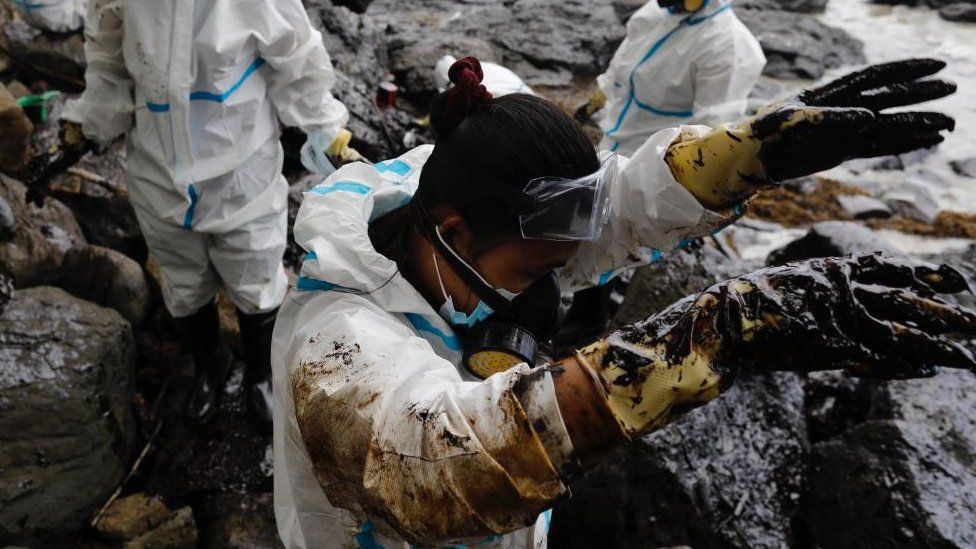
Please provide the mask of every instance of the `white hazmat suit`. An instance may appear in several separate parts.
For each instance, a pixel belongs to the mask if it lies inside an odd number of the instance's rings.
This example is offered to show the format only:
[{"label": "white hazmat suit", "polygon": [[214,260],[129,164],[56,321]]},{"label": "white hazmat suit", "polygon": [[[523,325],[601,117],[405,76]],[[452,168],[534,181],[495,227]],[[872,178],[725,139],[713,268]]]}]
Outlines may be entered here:
[{"label": "white hazmat suit", "polygon": [[607,98],[605,106],[597,116],[605,137],[599,146],[626,155],[632,154],[651,135],[663,128],[684,124],[703,124],[712,126],[742,118],[747,106],[747,98],[765,64],[765,57],[757,40],[731,10],[731,0],[706,0],[702,8],[695,13],[672,13],[652,0],[639,9],[628,21],[625,39],[617,49],[606,72],[598,78],[599,88]]},{"label": "white hazmat suit", "polygon": [[127,181],[131,201],[150,250],[160,265],[164,301],[175,318],[192,314],[213,299],[221,281],[237,308],[248,314],[273,310],[281,301],[288,287],[281,260],[286,243],[287,185],[280,172],[282,161],[278,121],[303,129],[311,140],[329,144],[348,120],[346,108],[329,93],[335,79],[328,53],[299,0],[157,0],[149,1],[93,0],[86,26],[86,90],[80,98],[67,104],[62,118],[82,124],[86,137],[104,145],[123,133],[127,135]]},{"label": "white hazmat suit", "polygon": [[[534,91],[515,73],[506,67],[490,62],[479,62],[484,75],[482,83],[495,98],[514,93],[521,93],[536,95]],[[449,74],[449,69],[458,60],[450,55],[446,55],[439,59],[434,68],[434,75],[435,83],[442,92],[450,85]]]},{"label": "white hazmat suit", "polygon": [[[424,545],[481,544],[491,547],[544,548],[554,499],[567,490],[561,479],[572,451],[548,372],[522,365],[479,382],[461,367],[462,349],[460,338],[389,259],[375,250],[368,235],[368,223],[409,202],[433,147],[425,144],[390,162],[347,164],[306,194],[294,227],[296,241],[308,251],[298,282],[285,299],[275,329],[272,352],[276,410],[274,416],[275,506],[279,535],[288,548],[409,546],[396,531]],[[567,291],[594,285],[617,269],[652,260],[684,239],[705,235],[732,221],[736,212],[715,213],[706,209],[674,179],[663,157],[679,129],[660,131],[630,159],[621,159],[612,213],[598,241],[583,244],[558,277]],[[687,131],[704,132],[708,128],[691,126]]]},{"label": "white hazmat suit", "polygon": [[71,32],[79,29],[83,26],[87,6],[90,0],[12,0],[13,4],[18,8],[27,22],[40,29],[55,32]]}]

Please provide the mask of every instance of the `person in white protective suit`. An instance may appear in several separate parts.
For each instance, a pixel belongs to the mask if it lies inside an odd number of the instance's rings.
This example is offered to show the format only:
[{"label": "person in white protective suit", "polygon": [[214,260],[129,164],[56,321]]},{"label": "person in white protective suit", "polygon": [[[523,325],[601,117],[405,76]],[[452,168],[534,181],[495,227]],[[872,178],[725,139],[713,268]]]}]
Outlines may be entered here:
[{"label": "person in white protective suit", "polygon": [[639,9],[628,21],[625,39],[617,49],[605,73],[598,77],[599,90],[588,108],[595,112],[605,100],[605,105],[595,116],[605,136],[599,147],[627,155],[632,154],[654,133],[664,128],[692,124],[716,125],[722,122],[740,119],[745,113],[748,95],[758,79],[766,61],[758,41],[734,14],[730,0],[652,0]]},{"label": "person in white protective suit", "polygon": [[[459,367],[461,343],[453,328],[485,315],[485,307],[465,316],[471,293],[445,301],[435,277],[432,287],[418,287],[410,273],[398,271],[398,263],[377,250],[368,233],[369,224],[408,203],[435,167],[430,164],[444,145],[421,146],[390,162],[347,165],[306,194],[294,228],[297,242],[308,251],[298,282],[285,301],[276,328],[272,354],[276,385],[275,444],[275,506],[280,535],[287,547],[407,547],[390,528],[415,532],[418,540],[448,542],[454,530],[430,531],[397,521],[397,515],[377,516],[365,503],[363,489],[378,491],[367,499],[393,497],[387,490],[411,493],[414,479],[393,462],[362,462],[373,452],[415,456],[446,464],[465,453],[464,448],[426,441],[432,430],[460,429],[477,420],[476,432],[497,433],[498,440],[469,441],[482,448],[470,459],[470,467],[486,467],[486,451],[507,435],[520,437],[532,459],[538,460],[540,479],[525,482],[524,493],[543,502],[564,491],[559,479],[561,442],[544,449],[536,436],[524,436],[503,427],[514,386],[529,369],[516,369],[483,382]],[[542,263],[525,266],[524,283],[556,268],[564,291],[592,286],[609,270],[650,259],[642,244],[667,250],[683,238],[710,233],[733,218],[732,211],[711,212],[671,178],[661,156],[677,129],[661,133],[629,161],[621,158],[612,216],[598,241],[584,243],[563,266],[574,243],[538,256]],[[538,154],[539,143],[548,141],[564,155],[531,160],[536,166],[511,168],[529,178],[549,172],[562,162],[571,161],[576,177],[599,170],[600,163],[591,144],[571,119],[548,102],[519,93],[496,100],[513,99],[506,114],[513,135],[525,136],[483,156],[491,158],[522,150],[513,161],[524,162]],[[301,424],[305,392],[323,390],[349,411],[344,417],[322,416],[313,420],[328,422],[320,436],[349,447],[330,459],[329,472],[317,469]],[[497,547],[544,547],[551,513],[540,507],[526,527],[505,536],[488,535],[453,542],[486,541]],[[556,441],[567,439],[553,400],[551,380],[546,375],[533,382],[538,396],[530,416],[550,420]],[[460,283],[446,254],[428,245],[416,270],[438,274],[447,288]],[[481,234],[498,233],[489,203],[480,199],[465,211],[466,223]],[[322,385],[305,386],[306,368],[331,369],[328,361],[313,367],[308,361],[324,356],[344,357],[346,364]],[[485,472],[484,483],[498,483],[503,469]],[[447,131],[441,123],[435,106],[431,113],[438,136]],[[458,188],[480,185],[480,179],[451,181]],[[411,225],[403,218],[385,223],[389,226]],[[427,296],[431,292],[444,306],[433,306]],[[445,488],[443,498],[450,497],[454,488]],[[463,509],[451,520],[463,520]]]},{"label": "person in white protective suit", "polygon": [[[499,97],[513,93],[522,93],[536,95],[532,88],[525,83],[521,77],[506,67],[490,62],[481,62],[481,66],[484,76],[482,83],[494,97]],[[449,74],[449,69],[458,60],[450,55],[445,55],[436,62],[434,70],[434,79],[439,91],[443,91],[450,85]]]},{"label": "person in white protective suit", "polygon": [[126,135],[126,177],[130,200],[151,253],[159,265],[164,302],[195,362],[195,384],[186,409],[190,418],[203,421],[213,413],[232,364],[230,352],[221,340],[215,298],[221,284],[237,309],[246,356],[245,377],[248,407],[261,423],[271,427],[270,339],[277,310],[288,288],[282,260],[286,244],[287,184],[281,173],[283,154],[279,139],[279,122],[301,128],[308,135],[302,158],[310,169],[331,173],[330,159],[355,157],[346,126],[347,110],[330,92],[336,78],[320,34],[312,26],[300,1],[162,0],[151,1],[93,0],[86,24],[86,89],[79,99],[68,102],[63,111],[63,142],[67,148],[81,142],[102,148],[121,135]]},{"label": "person in white protective suit", "polygon": [[18,8],[27,22],[40,29],[55,32],[72,32],[81,28],[83,24],[87,7],[90,0],[12,0],[13,4]]},{"label": "person in white protective suit", "polygon": [[[681,411],[714,397],[726,386],[709,366],[709,355],[686,360],[630,383],[648,398],[608,398],[622,372],[594,368],[600,349],[536,368],[526,341],[549,330],[562,292],[594,285],[616,270],[647,261],[688,239],[709,234],[736,219],[743,201],[761,187],[842,161],[843,152],[877,146],[878,135],[893,134],[884,151],[921,146],[952,123],[938,113],[909,113],[910,124],[895,116],[886,129],[845,97],[810,103],[817,95],[797,97],[737,126],[684,126],[654,133],[630,158],[595,149],[577,123],[554,104],[524,93],[493,98],[483,84],[480,63],[470,56],[454,63],[448,73],[453,86],[435,98],[430,111],[436,141],[387,162],[347,164],[305,194],[294,228],[295,239],[307,252],[298,281],[283,303],[273,337],[275,508],[279,537],[287,548],[453,546],[545,548],[553,503],[578,474],[614,446],[661,426]],[[911,104],[916,90],[883,82],[888,95],[906,93]],[[906,146],[905,138],[923,132],[926,138]],[[839,126],[850,138],[836,144]]]}]

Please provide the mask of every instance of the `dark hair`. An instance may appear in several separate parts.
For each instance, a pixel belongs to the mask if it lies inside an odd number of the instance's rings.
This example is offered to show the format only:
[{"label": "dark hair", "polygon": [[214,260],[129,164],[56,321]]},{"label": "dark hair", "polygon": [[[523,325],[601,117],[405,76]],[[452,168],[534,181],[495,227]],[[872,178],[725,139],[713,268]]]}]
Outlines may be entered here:
[{"label": "dark hair", "polygon": [[[481,70],[477,60],[469,57],[456,62],[449,74],[454,86],[432,100],[430,117],[435,136],[434,150],[423,167],[418,188],[409,207],[421,207],[429,211],[445,205],[455,208],[464,218],[469,229],[489,247],[500,241],[519,237],[517,196],[531,179],[546,176],[577,178],[591,173],[600,168],[596,150],[576,121],[551,102],[529,94],[512,94],[493,99],[481,84]],[[374,244],[390,240],[374,233]],[[382,225],[396,225],[393,221]]]},{"label": "dark hair", "polygon": [[581,177],[597,170],[599,166],[596,150],[576,121],[549,101],[528,94],[512,94],[493,99],[485,108],[469,113],[456,127],[445,132],[439,125],[439,108],[443,101],[443,94],[434,100],[431,111],[431,120],[437,137],[434,150],[424,166],[416,196],[429,209],[448,204],[460,212],[473,234],[489,239],[518,236],[517,208],[505,191],[521,191],[530,180],[544,176],[571,178]]}]

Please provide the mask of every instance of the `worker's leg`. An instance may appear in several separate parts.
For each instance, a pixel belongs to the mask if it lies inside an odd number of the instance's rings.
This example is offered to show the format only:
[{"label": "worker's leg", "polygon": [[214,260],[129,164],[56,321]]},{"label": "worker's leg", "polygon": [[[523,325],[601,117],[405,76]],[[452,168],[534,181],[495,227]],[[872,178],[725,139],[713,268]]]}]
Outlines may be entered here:
[{"label": "worker's leg", "polygon": [[[282,262],[287,236],[287,184],[278,170],[279,163],[270,185],[266,184],[260,195],[261,215],[230,231],[212,235],[211,245],[209,250],[211,261],[237,309],[244,349],[246,366],[244,379],[248,408],[262,426],[270,428],[272,404],[270,364],[270,349],[275,317],[287,290],[287,279]],[[267,174],[261,162],[254,172],[244,166],[233,175],[241,180],[235,183],[240,189],[251,185],[248,179]]]},{"label": "worker's leg", "polygon": [[195,232],[161,219],[141,208],[135,208],[136,215],[150,251],[159,267],[164,303],[174,319],[177,332],[194,361],[194,385],[187,403],[187,416],[196,421],[205,421],[211,417],[218,406],[223,387],[232,365],[232,355],[221,338],[216,304],[217,280],[209,258],[208,249],[209,235]]}]

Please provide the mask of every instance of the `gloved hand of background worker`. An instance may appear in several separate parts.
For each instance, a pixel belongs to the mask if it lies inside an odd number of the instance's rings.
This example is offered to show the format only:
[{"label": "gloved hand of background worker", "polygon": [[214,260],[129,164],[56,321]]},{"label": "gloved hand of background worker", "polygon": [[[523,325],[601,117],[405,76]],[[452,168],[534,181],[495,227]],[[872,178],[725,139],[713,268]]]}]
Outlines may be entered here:
[{"label": "gloved hand of background worker", "polygon": [[353,135],[348,129],[343,128],[325,152],[335,166],[340,166],[347,163],[359,161],[363,161],[364,157],[354,148],[350,146]]},{"label": "gloved hand of background worker", "polygon": [[43,206],[44,198],[47,196],[51,179],[60,174],[75,164],[88,152],[94,152],[99,155],[106,150],[100,147],[94,142],[85,137],[80,123],[62,120],[59,132],[60,141],[58,145],[31,158],[24,170],[25,175],[24,182],[27,188],[26,201],[38,207]]},{"label": "gloved hand of background worker", "polygon": [[312,172],[327,176],[346,163],[361,161],[367,161],[356,149],[351,147],[352,134],[348,129],[342,128],[334,138],[329,133],[328,137],[322,133],[311,132],[301,150],[302,162],[306,169]]},{"label": "gloved hand of background worker", "polygon": [[82,155],[90,151],[98,153],[105,152],[92,141],[87,138],[84,134],[82,125],[73,121],[62,120],[60,124],[59,133],[60,143],[62,150],[71,155]]},{"label": "gloved hand of background worker", "polygon": [[956,90],[955,84],[941,80],[920,80],[940,71],[946,63],[932,59],[911,59],[871,66],[765,107],[755,116],[735,126],[722,126],[701,137],[683,137],[668,150],[667,160],[675,177],[706,206],[713,208],[727,207],[742,200],[761,188],[789,179],[831,168],[848,159],[900,154],[940,143],[944,138],[941,131],[954,129],[954,119],[941,113],[920,111],[883,113],[886,109],[911,105],[947,96]]},{"label": "gloved hand of background worker", "polygon": [[577,361],[598,373],[608,394],[610,409],[631,437],[663,426],[690,409],[715,398],[732,383],[740,368],[805,372],[843,368],[858,376],[892,379],[932,376],[936,366],[976,369],[973,353],[953,340],[976,337],[976,312],[942,301],[937,295],[973,291],[967,278],[952,267],[878,255],[863,255],[851,257],[816,259],[761,270],[711,286],[699,295],[689,296],[647,320],[622,329],[577,353]]}]

